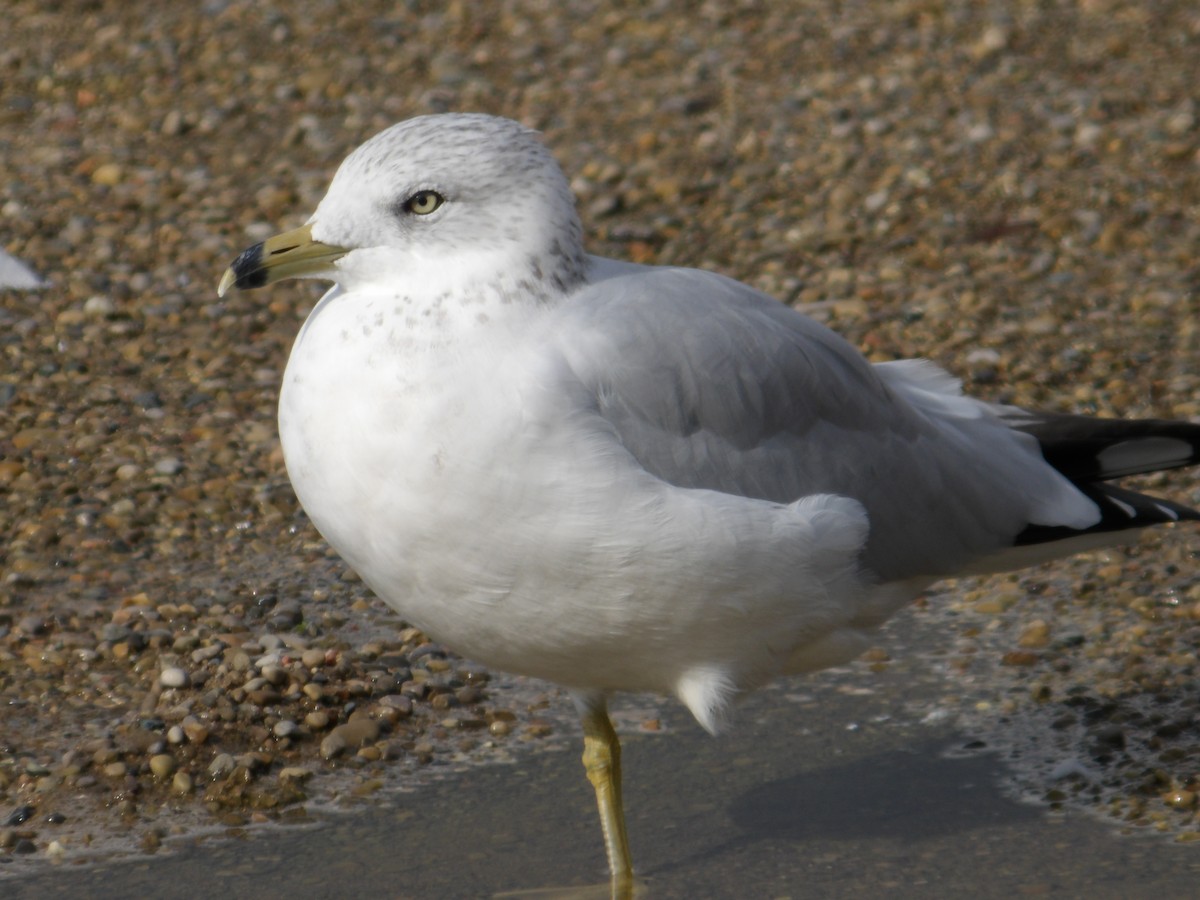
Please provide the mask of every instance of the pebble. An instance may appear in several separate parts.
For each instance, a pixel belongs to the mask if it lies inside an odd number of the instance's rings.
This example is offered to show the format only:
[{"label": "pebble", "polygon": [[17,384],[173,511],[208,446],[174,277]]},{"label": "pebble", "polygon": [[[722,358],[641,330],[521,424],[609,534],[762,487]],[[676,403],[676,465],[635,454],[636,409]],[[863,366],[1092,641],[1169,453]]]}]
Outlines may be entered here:
[{"label": "pebble", "polygon": [[227,753],[219,753],[213,759],[208,768],[209,775],[215,778],[223,777],[232,773],[236,765],[232,756]]},{"label": "pebble", "polygon": [[14,809],[4,821],[5,827],[10,827],[22,824],[30,819],[35,814],[36,810],[34,806],[28,804],[24,804]]},{"label": "pebble", "polygon": [[321,741],[319,751],[322,758],[326,760],[330,760],[339,756],[347,749],[349,745],[344,734],[335,732],[332,732]]},{"label": "pebble", "polygon": [[325,651],[318,649],[307,649],[302,652],[301,657],[301,662],[306,668],[315,669],[324,665],[326,661],[326,656]]},{"label": "pebble", "polygon": [[191,654],[191,659],[193,663],[199,665],[220,656],[225,651],[225,646],[219,642],[195,649]]},{"label": "pebble", "polygon": [[1179,809],[1191,809],[1197,805],[1197,792],[1188,790],[1178,790],[1165,795],[1164,800],[1169,806]]},{"label": "pebble", "polygon": [[320,684],[314,683],[307,683],[302,688],[302,693],[311,700],[315,701],[319,701],[325,696],[325,690]]},{"label": "pebble", "polygon": [[93,295],[86,300],[83,307],[83,312],[89,316],[101,318],[106,317],[114,313],[116,309],[116,305],[110,297],[103,295]]},{"label": "pebble", "polygon": [[151,771],[156,778],[164,779],[171,775],[176,771],[177,765],[175,758],[168,754],[158,754],[150,757],[149,764]]},{"label": "pebble", "polygon": [[1032,649],[1046,647],[1050,643],[1051,630],[1049,625],[1045,620],[1035,619],[1027,624],[1022,631],[1018,639],[1018,645],[1023,648]]},{"label": "pebble", "polygon": [[321,731],[329,727],[331,723],[331,717],[327,711],[323,710],[316,710],[305,715],[304,722],[311,729],[315,731]]},{"label": "pebble", "polygon": [[414,707],[412,697],[402,694],[390,694],[379,699],[380,706],[393,711],[400,717],[407,717],[412,715]]},{"label": "pebble", "polygon": [[355,749],[367,742],[376,740],[379,735],[378,725],[370,719],[362,718],[336,726],[322,741],[320,745],[320,755],[326,759],[332,759],[342,754],[348,749]]},{"label": "pebble", "polygon": [[173,457],[165,457],[154,462],[154,470],[157,474],[171,476],[178,474],[181,471],[183,463],[177,458]]},{"label": "pebble", "polygon": [[190,678],[187,671],[178,667],[169,667],[162,670],[159,680],[163,687],[172,688],[182,688],[187,687],[190,683]]},{"label": "pebble", "polygon": [[189,716],[183,720],[181,727],[185,736],[190,743],[197,744],[202,744],[207,741],[210,731],[209,727],[200,722],[193,717]]}]

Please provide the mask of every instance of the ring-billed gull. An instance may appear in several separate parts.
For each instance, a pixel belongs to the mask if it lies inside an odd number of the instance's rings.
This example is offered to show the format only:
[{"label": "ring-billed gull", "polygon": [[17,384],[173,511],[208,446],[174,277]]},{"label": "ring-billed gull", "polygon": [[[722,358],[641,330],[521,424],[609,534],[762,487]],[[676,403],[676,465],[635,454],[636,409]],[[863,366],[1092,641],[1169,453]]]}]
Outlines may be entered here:
[{"label": "ring-billed gull", "polygon": [[846,662],[867,647],[877,626],[939,577],[1014,568],[1128,538],[1146,525],[1200,517],[1193,509],[1112,486],[1113,478],[1193,464],[1200,460],[1200,424],[1154,420],[1126,421],[1033,413],[967,399],[953,378],[926,361],[871,364],[831,330],[741,283],[704,271],[631,265],[587,256],[568,183],[536,134],[505,118],[457,114],[420,117],[386,129],[347,157],[307,225],[247,249],[224,274],[219,293],[299,276],[335,281],[304,323],[284,373],[278,420],[288,472],[300,501],[321,533],[386,603],[436,639],[493,667],[552,680],[570,689],[583,719],[585,766],[597,796],[615,893],[633,882],[620,793],[619,745],[605,709],[610,691],[649,690],[675,694],[710,732],[718,729],[734,698],[774,677]]}]

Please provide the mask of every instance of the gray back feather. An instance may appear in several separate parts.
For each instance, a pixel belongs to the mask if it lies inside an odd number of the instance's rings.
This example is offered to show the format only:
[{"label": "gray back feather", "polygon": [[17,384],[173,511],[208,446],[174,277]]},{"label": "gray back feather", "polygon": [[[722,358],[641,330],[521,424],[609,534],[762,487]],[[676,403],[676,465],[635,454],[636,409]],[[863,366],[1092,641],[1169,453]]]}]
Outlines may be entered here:
[{"label": "gray back feather", "polygon": [[1041,459],[1032,440],[1011,430],[979,404],[956,396],[925,405],[910,399],[910,373],[870,365],[852,346],[824,326],[732,280],[696,270],[644,268],[603,280],[603,289],[587,288],[570,299],[560,313],[572,323],[559,331],[562,354],[596,398],[596,412],[609,423],[630,453],[651,473],[679,487],[702,488],[784,503],[818,492],[854,497],[868,509],[871,528],[863,563],[882,580],[951,573],[1008,545],[1045,504],[1044,495],[1064,492],[1058,476]]}]

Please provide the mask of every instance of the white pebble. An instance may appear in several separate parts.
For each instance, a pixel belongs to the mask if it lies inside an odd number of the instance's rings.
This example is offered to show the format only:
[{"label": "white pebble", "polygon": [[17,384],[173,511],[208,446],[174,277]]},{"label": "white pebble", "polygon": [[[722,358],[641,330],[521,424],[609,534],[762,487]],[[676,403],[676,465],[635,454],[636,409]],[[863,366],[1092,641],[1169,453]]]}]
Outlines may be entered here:
[{"label": "white pebble", "polygon": [[157,474],[166,475],[175,475],[182,469],[182,463],[177,458],[171,457],[167,457],[157,461],[154,465],[154,469]]},{"label": "white pebble", "polygon": [[160,682],[164,687],[171,688],[180,688],[187,687],[191,681],[188,674],[184,669],[177,667],[168,667],[163,670],[160,675]]},{"label": "white pebble", "polygon": [[90,316],[102,317],[110,314],[115,311],[115,305],[112,299],[103,295],[94,295],[84,302],[83,311]]}]

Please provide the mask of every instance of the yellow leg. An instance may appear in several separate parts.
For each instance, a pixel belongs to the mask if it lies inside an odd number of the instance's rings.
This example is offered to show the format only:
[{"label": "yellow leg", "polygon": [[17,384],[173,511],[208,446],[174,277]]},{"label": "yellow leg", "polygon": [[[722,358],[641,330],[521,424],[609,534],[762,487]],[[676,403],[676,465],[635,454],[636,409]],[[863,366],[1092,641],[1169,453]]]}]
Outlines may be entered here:
[{"label": "yellow leg", "polygon": [[603,699],[591,699],[581,711],[584,736],[583,762],[589,779],[595,789],[612,880],[613,896],[629,896],[633,886],[633,872],[624,818],[621,791],[620,744],[607,713]]}]

